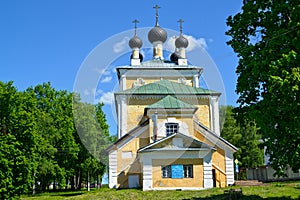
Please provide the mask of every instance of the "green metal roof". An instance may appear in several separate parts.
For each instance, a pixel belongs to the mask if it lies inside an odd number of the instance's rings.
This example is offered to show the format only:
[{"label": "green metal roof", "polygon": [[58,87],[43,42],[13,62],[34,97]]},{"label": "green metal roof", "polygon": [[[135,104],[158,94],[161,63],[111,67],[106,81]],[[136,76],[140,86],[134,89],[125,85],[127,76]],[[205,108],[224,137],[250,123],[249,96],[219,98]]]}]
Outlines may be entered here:
[{"label": "green metal roof", "polygon": [[129,94],[133,95],[133,94],[137,95],[142,94],[155,94],[172,95],[176,94],[193,95],[198,95],[200,94],[207,95],[211,94],[220,95],[220,93],[211,90],[200,88],[198,88],[179,83],[173,82],[175,81],[164,80],[160,80],[160,81],[152,83],[137,87],[118,92],[115,94]]},{"label": "green metal roof", "polygon": [[169,95],[159,101],[151,105],[149,105],[145,108],[152,109],[195,109],[198,108],[190,104],[184,102],[180,100],[175,98],[175,97]]}]

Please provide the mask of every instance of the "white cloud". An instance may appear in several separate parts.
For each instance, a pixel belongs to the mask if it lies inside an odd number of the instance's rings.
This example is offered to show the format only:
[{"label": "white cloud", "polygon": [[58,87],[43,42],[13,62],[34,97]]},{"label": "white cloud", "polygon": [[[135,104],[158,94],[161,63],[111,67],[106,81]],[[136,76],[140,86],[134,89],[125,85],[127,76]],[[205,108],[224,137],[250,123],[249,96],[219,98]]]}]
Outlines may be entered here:
[{"label": "white cloud", "polygon": [[107,69],[103,68],[96,68],[95,70],[101,75],[110,75],[111,72]]},{"label": "white cloud", "polygon": [[99,96],[104,93],[104,91],[100,89],[99,88],[96,92],[95,96]]},{"label": "white cloud", "polygon": [[174,52],[175,48],[175,44],[176,36],[172,36],[171,38],[170,36],[164,45],[164,49],[171,52]]},{"label": "white cloud", "polygon": [[124,37],[121,41],[116,43],[113,47],[113,51],[116,53],[119,53],[125,50],[126,46],[127,44],[128,46],[129,37]]},{"label": "white cloud", "polygon": [[189,43],[189,44],[186,50],[187,52],[191,51],[200,46],[201,48],[206,49],[207,49],[207,44],[205,38],[197,38],[199,39],[192,37],[194,36],[184,36],[188,39]]},{"label": "white cloud", "polygon": [[[199,47],[203,49],[207,49],[207,45],[206,40],[205,38],[196,38],[192,36],[188,35],[184,35],[184,37],[188,39],[189,43],[189,44],[186,50],[188,52],[194,50],[195,48],[199,48]],[[175,49],[175,41],[177,37],[175,36],[173,36],[169,38],[165,44],[164,49],[173,52]]]},{"label": "white cloud", "polygon": [[114,101],[114,93],[112,92],[106,92],[108,93],[103,93],[101,97],[99,98],[98,102],[103,102],[105,104],[111,105]]},{"label": "white cloud", "polygon": [[111,81],[112,80],[112,76],[107,76],[103,78],[100,82],[102,83],[106,83]]},{"label": "white cloud", "polygon": [[83,92],[83,94],[87,96],[91,95],[95,95],[96,91],[96,88],[91,88],[93,89],[85,89]]}]

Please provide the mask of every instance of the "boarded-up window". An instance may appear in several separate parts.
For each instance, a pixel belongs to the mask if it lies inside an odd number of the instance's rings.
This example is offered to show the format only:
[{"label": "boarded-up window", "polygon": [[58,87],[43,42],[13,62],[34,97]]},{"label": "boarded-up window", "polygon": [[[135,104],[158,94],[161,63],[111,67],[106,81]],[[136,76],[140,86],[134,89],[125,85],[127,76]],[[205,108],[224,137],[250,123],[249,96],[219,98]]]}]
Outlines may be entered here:
[{"label": "boarded-up window", "polygon": [[172,178],[183,178],[183,165],[172,165]]},{"label": "boarded-up window", "polygon": [[128,158],[132,158],[133,156],[132,155],[132,151],[123,151],[122,154],[122,158],[124,159]]}]

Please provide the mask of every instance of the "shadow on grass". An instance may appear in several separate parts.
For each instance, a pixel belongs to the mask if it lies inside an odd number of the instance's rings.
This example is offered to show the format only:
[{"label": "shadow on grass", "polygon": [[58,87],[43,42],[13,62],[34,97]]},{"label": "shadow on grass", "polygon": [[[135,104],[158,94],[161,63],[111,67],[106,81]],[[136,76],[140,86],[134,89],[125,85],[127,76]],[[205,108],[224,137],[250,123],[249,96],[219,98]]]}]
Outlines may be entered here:
[{"label": "shadow on grass", "polygon": [[182,199],[185,200],[267,200],[265,199],[272,200],[293,200],[291,199],[293,198],[284,196],[282,197],[275,197],[263,198],[257,195],[244,195],[241,197],[230,197],[226,195],[213,195],[215,196],[207,197],[195,197],[187,199]]},{"label": "shadow on grass", "polygon": [[53,196],[61,196],[65,197],[78,196],[84,194],[84,192],[71,192],[69,193],[61,193],[50,195]]}]

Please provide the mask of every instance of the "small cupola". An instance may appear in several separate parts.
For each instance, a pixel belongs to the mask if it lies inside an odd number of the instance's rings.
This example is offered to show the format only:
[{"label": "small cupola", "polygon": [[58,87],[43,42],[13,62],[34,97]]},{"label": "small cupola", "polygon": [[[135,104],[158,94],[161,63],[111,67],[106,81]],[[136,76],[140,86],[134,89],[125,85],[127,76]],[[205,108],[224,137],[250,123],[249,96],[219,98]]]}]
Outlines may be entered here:
[{"label": "small cupola", "polygon": [[143,59],[143,57],[140,53],[140,48],[142,47],[143,43],[141,39],[137,36],[137,23],[139,23],[139,21],[135,19],[133,22],[135,25],[135,32],[134,37],[129,40],[129,45],[132,50],[131,59],[131,65],[140,65]]},{"label": "small cupola", "polygon": [[150,30],[148,34],[148,40],[152,43],[153,47],[153,58],[155,59],[164,60],[163,55],[163,44],[167,39],[167,33],[164,29],[159,26],[158,21],[158,9],[161,8],[157,5],[156,4],[153,8],[157,9],[156,10],[156,22],[155,27]]},{"label": "small cupola", "polygon": [[180,27],[180,35],[175,41],[175,51],[171,56],[171,60],[179,63],[177,64],[180,65],[187,65],[186,52],[186,48],[187,48],[189,43],[187,39],[183,36],[182,31],[182,23],[185,22],[181,19],[179,19]]}]

